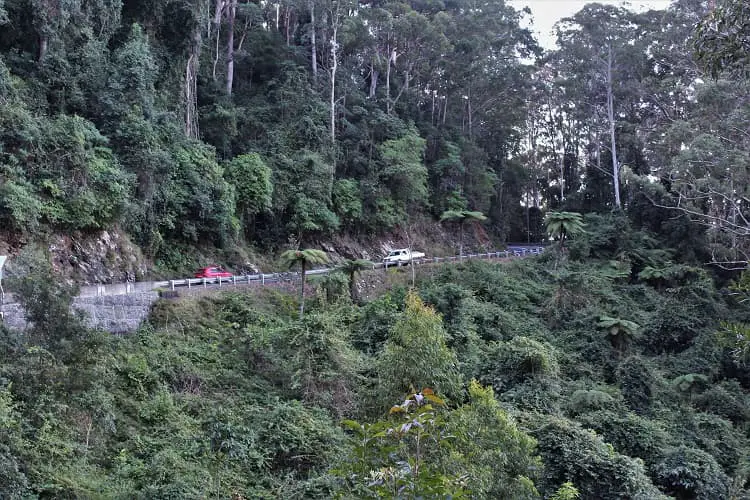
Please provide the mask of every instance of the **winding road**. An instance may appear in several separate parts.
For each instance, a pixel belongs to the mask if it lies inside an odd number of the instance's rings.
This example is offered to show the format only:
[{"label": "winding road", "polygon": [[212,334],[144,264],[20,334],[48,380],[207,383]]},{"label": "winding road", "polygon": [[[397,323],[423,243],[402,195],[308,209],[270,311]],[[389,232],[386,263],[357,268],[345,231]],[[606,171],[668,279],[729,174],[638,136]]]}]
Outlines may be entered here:
[{"label": "winding road", "polygon": [[[223,288],[245,284],[246,285],[254,284],[263,286],[268,284],[300,281],[300,272],[281,272],[238,275],[228,278],[187,278],[159,281],[128,282],[124,283],[81,286],[79,293],[79,297],[91,297],[142,293],[157,290],[175,290],[181,288]],[[541,254],[545,248],[539,245],[511,245],[505,250],[485,253],[467,254],[460,256],[426,258],[413,261],[417,265],[422,265],[462,261],[475,259],[496,260],[514,258],[521,258]],[[337,267],[325,267],[306,271],[307,276],[322,275],[335,271]],[[378,269],[407,266],[406,263],[398,265],[392,264],[387,265],[381,262],[373,263],[372,270]]]}]

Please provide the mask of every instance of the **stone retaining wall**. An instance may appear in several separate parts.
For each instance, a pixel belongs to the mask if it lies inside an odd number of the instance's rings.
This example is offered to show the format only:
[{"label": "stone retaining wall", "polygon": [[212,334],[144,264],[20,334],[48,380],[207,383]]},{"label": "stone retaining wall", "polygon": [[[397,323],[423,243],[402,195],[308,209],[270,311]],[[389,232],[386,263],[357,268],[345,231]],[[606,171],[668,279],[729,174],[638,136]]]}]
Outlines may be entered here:
[{"label": "stone retaining wall", "polygon": [[[99,328],[114,333],[123,333],[136,330],[142,322],[148,317],[152,305],[158,298],[158,292],[145,292],[135,294],[92,297],[74,297],[72,308],[83,312],[87,319],[87,323],[90,327]],[[22,307],[16,302],[4,303],[0,310],[3,314],[3,323],[13,329],[23,330],[28,326]],[[10,297],[6,296],[6,301]]]},{"label": "stone retaining wall", "polygon": [[157,292],[144,292],[135,294],[92,297],[76,297],[73,302],[73,308],[82,311],[88,319],[89,326],[102,329],[114,333],[122,333],[135,331],[148,316],[152,305],[159,297]]}]

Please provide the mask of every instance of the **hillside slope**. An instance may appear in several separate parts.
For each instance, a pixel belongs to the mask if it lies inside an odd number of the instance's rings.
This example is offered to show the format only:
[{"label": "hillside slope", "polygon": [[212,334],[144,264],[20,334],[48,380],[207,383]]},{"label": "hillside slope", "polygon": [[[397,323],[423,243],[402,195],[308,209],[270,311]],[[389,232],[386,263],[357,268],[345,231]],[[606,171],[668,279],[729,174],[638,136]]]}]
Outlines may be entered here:
[{"label": "hillside slope", "polygon": [[84,330],[74,317],[57,315],[22,338],[3,331],[2,379],[6,380],[0,401],[4,496],[35,494],[74,497],[286,498],[375,497],[394,487],[425,495],[470,492],[476,497],[539,498],[575,489],[583,499],[634,498],[743,498],[747,493],[748,423],[750,419],[750,372],[717,337],[720,319],[744,319],[745,309],[719,295],[703,272],[691,269],[665,283],[641,281],[615,268],[609,260],[576,261],[552,251],[543,257],[506,264],[471,263],[434,269],[418,278],[418,296],[407,292],[408,274],[395,270],[389,273],[390,290],[362,305],[352,304],[343,275],[320,281],[303,319],[298,318],[294,295],[271,291],[160,303],[153,311],[151,324],[130,337],[114,338]]}]

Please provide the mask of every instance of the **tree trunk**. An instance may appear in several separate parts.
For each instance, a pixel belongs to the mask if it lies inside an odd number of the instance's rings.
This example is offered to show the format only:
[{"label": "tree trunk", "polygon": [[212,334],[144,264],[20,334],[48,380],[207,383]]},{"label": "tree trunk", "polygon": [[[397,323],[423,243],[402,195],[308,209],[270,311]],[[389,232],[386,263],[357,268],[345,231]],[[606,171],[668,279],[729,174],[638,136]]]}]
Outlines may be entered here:
[{"label": "tree trunk", "polygon": [[620,167],[618,163],[616,148],[615,125],[613,94],[613,78],[612,74],[613,60],[611,45],[608,45],[607,70],[606,84],[607,86],[607,111],[609,123],[611,144],[612,166],[612,173],[614,189],[615,205],[619,210],[621,207],[621,202],[619,184],[619,175]]},{"label": "tree trunk", "polygon": [[472,112],[471,97],[471,93],[470,88],[467,93],[467,102],[468,124],[468,135],[471,140],[472,134]]},{"label": "tree trunk", "polygon": [[432,99],[431,118],[431,125],[434,125],[435,104],[436,97],[436,93],[434,90],[430,93],[432,93]]},{"label": "tree trunk", "polygon": [[377,82],[378,77],[379,73],[375,68],[374,62],[371,62],[371,70],[370,74],[371,76],[369,94],[370,99],[374,98],[376,94]]},{"label": "tree trunk", "polygon": [[285,10],[285,33],[286,45],[290,47],[290,20],[291,16],[290,7],[287,6]]},{"label": "tree trunk", "polygon": [[250,18],[246,19],[245,24],[242,31],[242,36],[241,36],[236,48],[235,52],[241,52],[243,44],[247,36],[249,28],[250,28]]},{"label": "tree trunk", "polygon": [[184,99],[184,119],[185,133],[187,137],[197,139],[199,136],[199,132],[197,110],[197,78],[199,66],[200,50],[202,38],[200,30],[196,28],[192,34],[188,60],[186,65],[183,95]]},{"label": "tree trunk", "polygon": [[212,72],[212,77],[215,82],[217,77],[216,73],[216,69],[218,64],[219,56],[220,36],[220,32],[221,22],[223,10],[223,0],[216,0],[214,16],[213,23],[215,27],[215,49],[213,65]]},{"label": "tree trunk", "polygon": [[331,52],[332,64],[331,68],[330,107],[330,132],[332,149],[335,145],[335,81],[338,63],[337,54],[338,45],[337,42],[338,20],[338,12],[333,17],[333,34],[331,42]]},{"label": "tree trunk", "polygon": [[310,36],[311,42],[312,71],[314,80],[317,78],[317,51],[316,38],[315,15],[315,5],[313,0],[309,0],[309,5],[311,20]]},{"label": "tree trunk", "polygon": [[352,301],[352,303],[356,304],[357,302],[357,296],[356,283],[355,279],[356,277],[356,273],[352,271],[349,275],[349,285],[350,297]]},{"label": "tree trunk", "polygon": [[231,97],[233,85],[234,61],[234,25],[236,14],[237,0],[230,0],[227,13],[228,27],[227,56],[226,94]]},{"label": "tree trunk", "polygon": [[460,223],[459,221],[459,257],[460,259],[463,255],[463,236],[464,224],[462,220]]},{"label": "tree trunk", "polygon": [[[404,85],[400,88],[399,92],[393,101],[391,105],[392,108],[395,108],[395,105],[399,100],[405,90],[408,90],[409,86],[409,82],[412,77],[411,75],[411,71],[407,69],[405,73],[405,80]],[[395,56],[394,59],[395,62]]]},{"label": "tree trunk", "polygon": [[48,51],[49,39],[48,35],[40,35],[39,39],[39,43],[38,62],[41,63],[45,58]]},{"label": "tree trunk", "polygon": [[564,187],[565,183],[564,172],[564,149],[559,156],[559,162],[560,180],[559,178],[560,186],[560,192],[561,204],[564,200]]},{"label": "tree trunk", "polygon": [[395,58],[395,49],[391,52],[389,52],[387,65],[386,78],[386,100],[387,114],[391,114],[390,90],[391,63]]},{"label": "tree trunk", "polygon": [[303,259],[301,262],[301,275],[300,298],[299,296],[300,304],[300,319],[302,319],[304,312],[304,303],[305,297],[304,297],[306,277],[306,263]]}]

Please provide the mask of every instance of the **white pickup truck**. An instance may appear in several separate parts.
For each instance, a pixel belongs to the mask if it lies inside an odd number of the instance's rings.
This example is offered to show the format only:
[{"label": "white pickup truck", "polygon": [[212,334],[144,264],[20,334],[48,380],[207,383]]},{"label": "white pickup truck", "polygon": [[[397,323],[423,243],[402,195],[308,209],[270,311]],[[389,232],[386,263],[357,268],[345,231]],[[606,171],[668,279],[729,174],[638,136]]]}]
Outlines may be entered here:
[{"label": "white pickup truck", "polygon": [[413,251],[407,248],[402,249],[398,249],[390,251],[388,255],[383,259],[383,263],[387,265],[393,264],[397,264],[407,263],[413,260],[424,258],[425,254],[421,252]]}]

